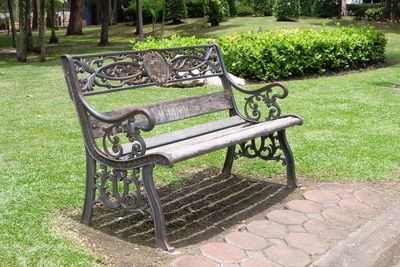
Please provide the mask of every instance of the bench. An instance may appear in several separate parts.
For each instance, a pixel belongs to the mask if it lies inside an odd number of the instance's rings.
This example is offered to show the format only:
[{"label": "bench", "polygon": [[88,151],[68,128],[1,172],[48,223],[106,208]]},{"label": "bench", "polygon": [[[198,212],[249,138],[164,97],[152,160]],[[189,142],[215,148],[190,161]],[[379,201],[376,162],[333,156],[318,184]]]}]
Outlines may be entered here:
[{"label": "bench", "polygon": [[[234,160],[243,157],[277,161],[286,166],[287,180],[288,186],[297,187],[294,159],[285,134],[286,128],[302,124],[302,119],[295,115],[282,115],[277,100],[285,98],[288,94],[288,88],[280,82],[274,82],[255,90],[248,90],[234,83],[228,74],[219,47],[214,44],[196,46],[85,55],[63,55],[61,59],[67,84],[78,115],[85,143],[86,159],[86,188],[82,219],[82,223],[90,225],[94,207],[99,202],[113,208],[122,208],[126,210],[150,215],[153,219],[155,227],[156,247],[170,251],[174,250],[168,243],[163,209],[153,181],[153,170],[155,166],[171,168],[176,163],[221,149],[227,148],[225,161],[222,171],[226,176],[230,174]],[[137,90],[152,86],[158,86],[153,90],[172,90],[161,86],[169,83],[180,82],[209,77],[220,77],[222,84],[222,88],[210,93],[137,105],[100,113],[88,100],[91,95],[112,93],[124,90]],[[145,138],[143,134],[162,124],[216,112],[225,112],[227,117],[187,128]],[[234,98],[234,93],[245,94],[242,100]],[[181,89],[196,92],[195,88]]]}]

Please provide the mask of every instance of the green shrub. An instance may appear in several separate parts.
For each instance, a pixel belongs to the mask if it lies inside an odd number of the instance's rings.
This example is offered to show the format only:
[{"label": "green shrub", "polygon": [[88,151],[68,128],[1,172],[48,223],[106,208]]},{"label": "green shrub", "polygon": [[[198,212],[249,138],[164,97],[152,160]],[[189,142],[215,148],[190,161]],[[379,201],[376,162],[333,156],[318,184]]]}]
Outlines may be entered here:
[{"label": "green shrub", "polygon": [[185,0],[185,4],[187,9],[187,14],[189,18],[193,18],[204,17],[204,13],[203,0]]},{"label": "green shrub", "polygon": [[165,16],[167,20],[173,19],[173,23],[180,23],[182,19],[187,18],[187,9],[184,0],[169,0],[165,2],[165,8],[166,12]]},{"label": "green shrub", "polygon": [[265,16],[270,16],[273,14],[274,0],[254,0],[254,4],[253,2],[255,12],[263,14]]},{"label": "green shrub", "polygon": [[[349,15],[356,16],[357,19],[371,21],[386,21],[389,17],[389,12],[385,3],[376,3],[372,4],[368,4],[352,5],[347,5]],[[400,5],[398,5],[396,11],[397,17],[400,17]]]},{"label": "green shrub", "polygon": [[313,14],[320,17],[333,17],[338,16],[338,15],[340,11],[340,5],[338,0],[314,0],[312,11]]},{"label": "green shrub", "polygon": [[300,15],[303,16],[312,16],[313,14],[312,9],[314,1],[312,0],[300,0]]},{"label": "green shrub", "polygon": [[370,8],[366,10],[364,15],[364,19],[368,21],[377,21],[381,22],[386,21],[388,17],[387,15],[386,8],[384,7],[380,7],[378,8]]},{"label": "green shrub", "polygon": [[274,10],[274,15],[278,21],[291,21],[296,20],[299,18],[300,14],[300,0],[277,0],[275,1]]},{"label": "green shrub", "polygon": [[355,16],[360,19],[364,17],[366,11],[371,8],[379,8],[384,7],[387,5],[384,3],[374,3],[370,4],[348,4],[346,5],[348,14],[352,16]]},{"label": "green shrub", "polygon": [[237,15],[242,17],[247,16],[253,15],[255,13],[253,7],[246,5],[242,4],[238,4],[237,6],[236,4]]},{"label": "green shrub", "polygon": [[371,27],[338,27],[334,29],[314,30],[309,29],[303,30],[287,30],[239,33],[223,36],[216,40],[210,39],[197,39],[193,37],[183,37],[173,36],[169,39],[160,40],[150,36],[145,42],[132,41],[135,50],[204,44],[216,42],[220,45],[228,71],[238,76],[246,78],[266,80],[273,80],[307,74],[324,73],[328,71],[336,71],[359,68],[384,61],[386,38],[379,31]]}]

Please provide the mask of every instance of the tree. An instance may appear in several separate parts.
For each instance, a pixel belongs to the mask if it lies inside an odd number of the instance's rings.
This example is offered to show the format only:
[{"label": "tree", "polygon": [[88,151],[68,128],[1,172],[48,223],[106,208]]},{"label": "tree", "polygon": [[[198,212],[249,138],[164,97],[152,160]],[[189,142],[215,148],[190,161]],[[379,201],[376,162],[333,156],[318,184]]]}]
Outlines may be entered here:
[{"label": "tree", "polygon": [[280,21],[292,21],[297,20],[300,16],[300,1],[298,0],[276,0],[274,8],[274,14],[277,20]]},{"label": "tree", "polygon": [[136,25],[137,33],[139,36],[139,41],[143,41],[144,40],[143,27],[143,21],[142,10],[143,12],[142,4],[142,0],[136,0]]},{"label": "tree", "polygon": [[39,16],[40,10],[39,12],[40,7],[39,4],[39,0],[32,0],[32,29],[34,30],[38,30],[39,20]]},{"label": "tree", "polygon": [[177,24],[182,23],[182,19],[187,18],[187,11],[186,7],[185,2],[184,0],[167,0],[165,4],[166,4],[166,19],[168,20],[172,19],[173,20],[172,24]]},{"label": "tree", "polygon": [[27,22],[26,17],[26,10],[28,2],[28,0],[20,0],[18,1],[19,13],[19,34],[18,38],[17,55],[17,60],[21,62],[26,62],[27,58],[27,49],[28,33],[26,27]]},{"label": "tree", "polygon": [[101,34],[100,39],[99,46],[105,46],[109,45],[108,36],[108,29],[110,21],[110,4],[109,0],[103,0],[101,1],[102,19],[102,23]]},{"label": "tree", "polygon": [[400,0],[387,0],[387,8],[389,15],[389,22],[395,23],[398,22],[399,18],[397,18],[397,14],[396,13],[397,7],[400,2]]},{"label": "tree", "polygon": [[144,0],[143,5],[145,9],[149,10],[152,16],[152,28],[153,34],[155,31],[155,26],[157,19],[159,15],[159,12],[163,9],[164,5],[164,0]]},{"label": "tree", "polygon": [[204,6],[205,14],[208,18],[208,20],[211,24],[212,28],[214,26],[219,26],[219,23],[223,21],[224,18],[226,13],[224,9],[226,5],[227,6],[229,11],[229,6],[225,0],[204,0]]},{"label": "tree", "polygon": [[341,0],[341,10],[340,17],[348,15],[347,14],[347,9],[346,0]]},{"label": "tree", "polygon": [[56,21],[55,3],[55,0],[50,0],[51,6],[51,11],[50,9],[51,16],[51,20],[50,18],[51,24],[51,36],[49,42],[50,44],[54,43],[58,43],[58,38],[57,38],[55,33]]},{"label": "tree", "polygon": [[273,8],[274,2],[273,0],[254,0],[253,6],[257,13],[261,13],[266,16],[271,16],[273,12]]},{"label": "tree", "polygon": [[69,22],[66,35],[83,35],[82,28],[83,8],[84,0],[70,0],[70,15]]},{"label": "tree", "polygon": [[12,32],[12,39],[13,47],[16,48],[16,31],[15,24],[14,9],[14,5],[12,0],[8,0],[8,5],[10,20]]},{"label": "tree", "polygon": [[45,40],[45,2],[47,1],[43,0],[40,0],[39,9],[39,37],[40,57],[40,61],[43,62],[46,60]]}]

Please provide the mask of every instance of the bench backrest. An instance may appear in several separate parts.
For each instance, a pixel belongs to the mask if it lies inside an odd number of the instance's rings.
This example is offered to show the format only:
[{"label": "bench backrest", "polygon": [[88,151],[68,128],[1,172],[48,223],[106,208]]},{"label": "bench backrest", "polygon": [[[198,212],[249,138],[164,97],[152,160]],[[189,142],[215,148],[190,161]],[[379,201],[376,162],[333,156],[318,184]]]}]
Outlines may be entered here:
[{"label": "bench backrest", "polygon": [[[131,90],[139,88],[189,80],[219,76],[224,86],[222,90],[211,93],[183,98],[164,101],[157,103],[145,104],[140,106],[151,110],[155,117],[155,124],[159,124],[224,110],[233,109],[230,87],[224,77],[227,74],[219,47],[215,44],[195,46],[136,51],[117,52],[113,53],[71,56],[67,55],[62,56],[63,66],[71,97],[77,105],[77,109],[81,122],[82,127],[90,126],[92,132],[91,137],[98,138],[104,136],[104,128],[108,125],[90,116],[79,104],[86,97],[91,95],[104,94],[124,90]],[[109,116],[118,116],[139,106],[106,112]]]}]

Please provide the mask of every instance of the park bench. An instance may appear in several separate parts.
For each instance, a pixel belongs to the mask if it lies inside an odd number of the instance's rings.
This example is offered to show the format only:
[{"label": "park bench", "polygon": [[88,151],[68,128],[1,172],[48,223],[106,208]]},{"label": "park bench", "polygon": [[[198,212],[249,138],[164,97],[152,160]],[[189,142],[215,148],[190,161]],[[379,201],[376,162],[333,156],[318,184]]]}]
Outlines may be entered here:
[{"label": "park bench", "polygon": [[[255,90],[248,90],[234,83],[228,74],[219,47],[214,44],[196,46],[84,55],[62,55],[62,63],[70,95],[75,105],[85,142],[86,160],[86,190],[82,218],[83,223],[90,225],[95,204],[101,203],[113,208],[122,208],[151,215],[155,224],[156,245],[164,250],[173,251],[167,240],[164,213],[153,180],[153,170],[155,166],[171,167],[176,163],[217,150],[228,148],[222,172],[229,176],[234,160],[241,157],[256,158],[281,162],[286,168],[288,186],[297,186],[293,156],[285,135],[286,128],[302,124],[302,119],[295,115],[282,115],[277,100],[285,98],[288,94],[288,88],[280,82],[274,82]],[[207,77],[220,77],[223,86],[215,92],[145,104],[103,112],[99,112],[89,101],[89,96],[117,92],[124,90],[138,90],[145,87],[154,86],[154,95],[160,90],[172,90],[162,85]],[[162,124],[212,113],[226,111],[226,117],[205,123],[155,136],[144,137],[143,135]],[[236,93],[244,94],[241,100],[233,98]],[[197,88],[186,88],[178,90],[191,90],[193,95]]]}]

